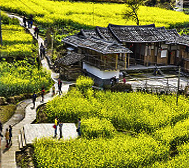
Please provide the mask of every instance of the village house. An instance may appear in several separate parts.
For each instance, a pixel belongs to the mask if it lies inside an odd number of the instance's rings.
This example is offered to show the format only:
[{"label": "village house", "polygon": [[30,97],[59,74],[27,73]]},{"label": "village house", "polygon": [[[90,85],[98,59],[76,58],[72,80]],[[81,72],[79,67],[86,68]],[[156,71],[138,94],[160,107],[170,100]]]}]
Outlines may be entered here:
[{"label": "village house", "polygon": [[[116,76],[116,78],[119,78],[119,71],[127,68],[129,64],[128,59],[129,61],[129,54],[133,52],[127,48],[124,47],[120,44],[111,42],[92,36],[89,38],[84,35],[80,33],[79,34],[71,36],[69,36],[63,39],[63,41],[68,49],[73,51],[69,51],[67,55],[66,55],[61,59],[58,61],[62,64],[63,62],[65,66],[61,66],[61,71],[61,72],[65,73],[67,66],[68,65],[72,62],[73,63],[77,63],[77,65],[84,69],[87,75],[92,77],[95,81],[96,83],[100,85],[104,84],[108,84],[110,83],[110,79],[114,76]],[[69,60],[68,63],[66,63],[66,60]],[[67,77],[69,77],[68,74]],[[74,61],[69,61],[72,60]]]},{"label": "village house", "polygon": [[[130,65],[138,65],[138,64],[146,66],[153,65],[180,65],[184,71],[189,71],[189,56],[188,52],[189,42],[189,37],[186,35],[180,36],[175,29],[167,30],[163,27],[157,27],[153,24],[140,26],[131,26],[117,25],[109,24],[107,28],[97,26],[94,30],[81,30],[78,34],[64,38],[63,41],[68,51],[67,55],[60,59],[59,61],[61,65],[61,73],[69,79],[70,74],[74,74],[74,70],[68,67],[72,66],[77,65],[77,68],[83,69],[88,75],[94,78],[96,83],[100,85],[109,83],[111,77],[115,76],[119,79],[119,73],[120,71],[128,69]],[[76,68],[75,71],[80,72]],[[78,76],[79,74],[75,75]]]}]

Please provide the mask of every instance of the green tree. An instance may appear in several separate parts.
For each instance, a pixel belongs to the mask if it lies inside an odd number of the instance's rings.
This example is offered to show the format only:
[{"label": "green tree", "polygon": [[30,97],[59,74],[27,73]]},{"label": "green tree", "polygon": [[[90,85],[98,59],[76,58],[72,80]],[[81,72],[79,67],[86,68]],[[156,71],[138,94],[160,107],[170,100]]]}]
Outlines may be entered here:
[{"label": "green tree", "polygon": [[138,12],[140,6],[143,5],[144,1],[145,0],[125,0],[126,8],[125,13],[124,11],[124,16],[123,18],[128,20],[131,19],[135,21],[137,25],[139,25],[139,21]]}]

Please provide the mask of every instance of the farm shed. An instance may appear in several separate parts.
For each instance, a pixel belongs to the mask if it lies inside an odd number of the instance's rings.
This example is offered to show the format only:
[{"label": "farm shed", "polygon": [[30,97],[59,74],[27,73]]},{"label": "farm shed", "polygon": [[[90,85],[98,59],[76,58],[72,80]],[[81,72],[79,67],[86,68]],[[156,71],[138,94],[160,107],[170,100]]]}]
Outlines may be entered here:
[{"label": "farm shed", "polygon": [[101,85],[110,83],[110,78],[114,76],[118,77],[119,79],[119,74],[120,70],[125,69],[129,66],[129,61],[130,53],[132,53],[132,51],[128,49],[117,43],[115,43],[103,40],[104,39],[96,38],[94,35],[89,38],[79,33],[79,34],[71,36],[69,36],[63,39],[63,41],[66,45],[67,48],[73,48],[74,50],[72,54],[78,54],[83,55],[82,64],[82,68],[86,71],[88,75],[94,78],[96,84]]},{"label": "farm shed", "polygon": [[77,53],[73,51],[74,52],[69,52],[68,54],[63,57],[57,60],[56,59],[56,63],[59,67],[60,73],[60,77],[68,80],[74,80],[78,78],[79,76],[83,74],[82,69],[82,60],[85,56],[82,54]]}]

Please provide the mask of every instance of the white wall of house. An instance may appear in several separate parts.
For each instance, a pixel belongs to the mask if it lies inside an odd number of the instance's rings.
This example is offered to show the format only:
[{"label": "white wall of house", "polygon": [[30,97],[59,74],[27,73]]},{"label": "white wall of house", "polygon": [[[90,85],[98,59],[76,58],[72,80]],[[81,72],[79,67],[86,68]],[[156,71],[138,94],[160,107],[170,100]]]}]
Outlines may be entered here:
[{"label": "white wall of house", "polygon": [[86,71],[100,78],[101,79],[109,79],[113,77],[114,76],[116,76],[116,78],[119,78],[119,70],[115,71],[103,71],[99,69],[84,62],[83,63],[83,69],[86,69]]}]

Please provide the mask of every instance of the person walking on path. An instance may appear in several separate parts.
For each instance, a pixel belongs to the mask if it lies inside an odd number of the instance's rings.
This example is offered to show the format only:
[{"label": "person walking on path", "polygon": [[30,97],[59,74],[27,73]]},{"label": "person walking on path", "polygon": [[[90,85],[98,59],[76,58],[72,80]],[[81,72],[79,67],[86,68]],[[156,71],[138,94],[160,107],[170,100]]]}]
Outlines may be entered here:
[{"label": "person walking on path", "polygon": [[35,104],[37,96],[35,93],[35,91],[32,96],[33,106],[33,110],[35,108]]},{"label": "person walking on path", "polygon": [[110,79],[111,87],[113,87],[116,83],[116,76],[115,76]]},{"label": "person walking on path", "polygon": [[123,83],[126,84],[126,80],[127,79],[123,78]]},{"label": "person walking on path", "polygon": [[59,140],[60,139],[62,138],[62,128],[63,124],[60,120],[59,122],[59,126],[60,136]]},{"label": "person walking on path", "polygon": [[29,20],[28,24],[29,22],[28,27],[28,28],[32,28],[33,22],[33,15],[30,15]]},{"label": "person walking on path", "polygon": [[13,126],[9,125],[9,145],[12,144],[12,139],[11,141],[12,137],[12,127]]},{"label": "person walking on path", "polygon": [[43,86],[41,92],[42,101],[43,103],[44,99],[45,90]]},{"label": "person walking on path", "polygon": [[7,127],[6,129],[5,136],[6,142],[6,146],[4,147],[8,148],[9,142],[9,131]]},{"label": "person walking on path", "polygon": [[81,118],[78,118],[78,126],[77,131],[79,136],[81,136]]},{"label": "person walking on path", "polygon": [[62,86],[62,82],[59,78],[58,80],[58,84],[59,96],[62,92],[61,90]]},{"label": "person walking on path", "polygon": [[24,27],[26,27],[26,22],[27,20],[24,14],[23,21]]},{"label": "person walking on path", "polygon": [[34,32],[35,38],[36,36],[38,40],[39,31],[39,28],[36,26],[35,25]]},{"label": "person walking on path", "polygon": [[27,19],[28,27],[29,30],[30,28],[30,21],[31,20]]},{"label": "person walking on path", "polygon": [[54,138],[56,138],[57,134],[57,127],[59,123],[58,124],[58,119],[59,118],[55,117],[54,125],[55,133]]},{"label": "person walking on path", "polygon": [[45,56],[44,53],[44,51],[45,50],[43,44],[41,42],[40,49],[40,56],[42,60]]},{"label": "person walking on path", "polygon": [[53,84],[52,91],[52,98],[55,94],[55,86]]}]

